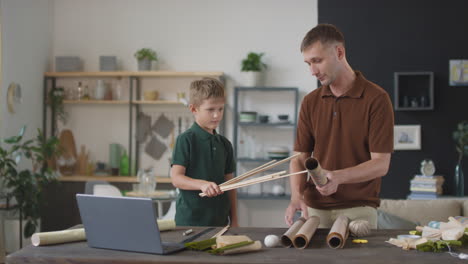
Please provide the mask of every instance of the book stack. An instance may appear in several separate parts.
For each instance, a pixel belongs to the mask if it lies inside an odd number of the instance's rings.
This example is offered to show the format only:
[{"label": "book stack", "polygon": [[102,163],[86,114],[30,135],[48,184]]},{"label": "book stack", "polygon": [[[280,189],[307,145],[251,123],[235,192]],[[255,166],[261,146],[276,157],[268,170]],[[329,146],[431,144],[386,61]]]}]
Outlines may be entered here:
[{"label": "book stack", "polygon": [[416,175],[410,182],[410,190],[411,192],[407,199],[437,199],[442,193],[442,186],[444,182],[443,176],[432,176]]}]

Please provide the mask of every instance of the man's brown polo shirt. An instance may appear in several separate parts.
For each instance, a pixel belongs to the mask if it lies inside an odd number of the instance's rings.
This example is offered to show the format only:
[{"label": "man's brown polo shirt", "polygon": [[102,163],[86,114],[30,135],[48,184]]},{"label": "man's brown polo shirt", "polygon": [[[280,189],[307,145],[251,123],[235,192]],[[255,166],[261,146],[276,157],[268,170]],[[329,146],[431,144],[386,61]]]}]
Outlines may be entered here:
[{"label": "man's brown polo shirt", "polygon": [[[302,103],[299,118],[295,145],[294,150],[298,152],[313,152],[313,156],[317,159],[322,167],[327,170],[337,170],[355,166],[371,159],[370,152],[389,153],[393,152],[393,133],[394,119],[391,101],[386,91],[377,85],[365,79],[361,72],[356,72],[356,78],[351,89],[341,96],[335,97],[328,86],[323,86],[306,95]],[[379,207],[380,201],[379,197],[381,182],[381,177],[369,181],[360,183],[339,185],[336,193],[329,196],[322,196],[309,182],[305,190],[304,197],[306,204],[310,207],[319,209],[346,208],[361,206]]]}]

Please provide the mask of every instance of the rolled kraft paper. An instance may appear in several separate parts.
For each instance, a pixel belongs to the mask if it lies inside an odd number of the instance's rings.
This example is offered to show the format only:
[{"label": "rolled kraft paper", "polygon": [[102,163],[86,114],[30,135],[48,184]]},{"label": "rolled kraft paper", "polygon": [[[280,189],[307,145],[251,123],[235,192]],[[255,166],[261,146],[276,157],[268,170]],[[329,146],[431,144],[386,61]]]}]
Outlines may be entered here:
[{"label": "rolled kraft paper", "polygon": [[327,237],[327,244],[328,244],[330,248],[338,249],[339,248],[343,248],[347,238],[349,234],[348,223],[349,225],[349,218],[345,216],[341,215],[335,220],[335,221]]},{"label": "rolled kraft paper", "polygon": [[327,178],[319,163],[315,158],[310,157],[308,158],[307,158],[304,165],[312,179],[315,184],[321,186],[326,184],[327,182]]},{"label": "rolled kraft paper", "polygon": [[34,246],[38,246],[55,244],[71,242],[86,240],[86,236],[84,228],[77,228],[79,229],[74,229],[59,231],[48,232],[38,233],[32,234],[31,241]]},{"label": "rolled kraft paper", "polygon": [[[65,230],[60,231],[46,232],[32,234],[31,241],[34,246],[40,246],[79,241],[86,240],[85,229],[83,228],[79,228],[75,229]],[[172,218],[167,220],[158,220],[159,231],[173,230],[176,226],[175,222]]]},{"label": "rolled kraft paper", "polygon": [[176,224],[174,219],[168,219],[164,220],[157,220],[158,226],[160,231],[164,231],[171,230],[175,229],[176,225]]},{"label": "rolled kraft paper", "polygon": [[245,246],[228,250],[226,250],[221,254],[226,255],[242,253],[257,251],[261,250],[262,246],[262,244],[261,242],[257,240],[252,244]]},{"label": "rolled kraft paper", "polygon": [[295,248],[302,249],[307,248],[311,239],[320,223],[320,218],[317,216],[312,216],[304,223],[295,236],[293,242]]},{"label": "rolled kraft paper", "polygon": [[237,235],[233,236],[218,236],[216,239],[216,248],[219,248],[224,247],[228,245],[239,243],[245,241],[253,241],[248,236],[242,235]]},{"label": "rolled kraft paper", "polygon": [[281,239],[281,244],[285,247],[291,247],[293,244],[292,240],[293,241],[295,236],[300,229],[306,221],[307,220],[303,217],[301,217],[295,222],[291,226],[282,236]]}]

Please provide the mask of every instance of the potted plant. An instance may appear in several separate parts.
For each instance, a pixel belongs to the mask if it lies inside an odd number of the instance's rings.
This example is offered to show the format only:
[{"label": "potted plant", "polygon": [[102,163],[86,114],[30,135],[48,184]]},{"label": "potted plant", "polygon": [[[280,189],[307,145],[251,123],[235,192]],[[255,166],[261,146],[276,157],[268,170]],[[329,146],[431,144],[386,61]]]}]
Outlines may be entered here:
[{"label": "potted plant", "polygon": [[[64,124],[66,124],[68,116],[67,112],[65,110],[64,104],[63,102],[65,98],[65,94],[64,89],[63,87],[55,87],[49,91],[48,96],[47,104],[51,107],[51,110],[57,121],[61,121]],[[57,125],[58,124],[54,124],[56,129]]]},{"label": "potted plant", "polygon": [[468,156],[468,121],[462,121],[457,125],[457,129],[453,133],[453,138],[456,144],[456,149],[458,153],[458,157],[457,164],[455,168],[455,192],[457,196],[464,196],[464,176],[462,168],[462,160],[464,155]]},{"label": "potted plant", "polygon": [[151,62],[153,61],[157,61],[157,53],[153,50],[149,48],[143,48],[139,50],[134,54],[135,57],[138,61],[138,70],[141,71],[147,71],[151,70]]},{"label": "potted plant", "polygon": [[[25,237],[29,237],[36,231],[40,214],[39,210],[40,206],[43,188],[49,182],[55,180],[55,176],[53,172],[47,165],[47,161],[52,157],[58,154],[58,146],[59,140],[55,137],[50,137],[47,140],[39,128],[37,135],[34,139],[23,141],[25,126],[20,131],[18,135],[2,140],[3,145],[9,146],[5,148],[0,144],[0,180],[5,189],[7,197],[16,199],[14,210],[19,210],[20,222],[25,219],[24,234]],[[27,169],[19,170],[19,164],[23,156],[31,161],[31,169]]]},{"label": "potted plant", "polygon": [[244,76],[246,86],[257,86],[261,84],[262,78],[262,70],[266,69],[267,65],[266,64],[262,62],[262,58],[264,54],[265,53],[261,53],[249,52],[246,58],[242,60],[241,66],[241,71]]}]

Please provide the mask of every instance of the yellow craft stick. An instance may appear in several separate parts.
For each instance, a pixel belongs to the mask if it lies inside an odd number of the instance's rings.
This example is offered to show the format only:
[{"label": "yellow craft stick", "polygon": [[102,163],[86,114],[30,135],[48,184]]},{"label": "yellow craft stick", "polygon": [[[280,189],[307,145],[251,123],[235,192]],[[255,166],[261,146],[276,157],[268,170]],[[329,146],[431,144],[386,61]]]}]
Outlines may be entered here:
[{"label": "yellow craft stick", "polygon": [[368,242],[368,240],[364,239],[355,239],[351,241],[354,243],[363,244],[369,243]]}]

